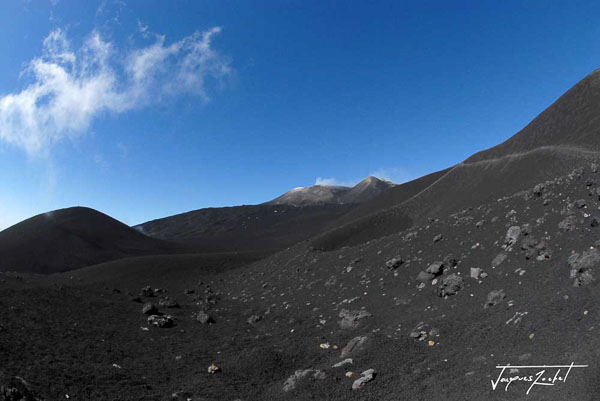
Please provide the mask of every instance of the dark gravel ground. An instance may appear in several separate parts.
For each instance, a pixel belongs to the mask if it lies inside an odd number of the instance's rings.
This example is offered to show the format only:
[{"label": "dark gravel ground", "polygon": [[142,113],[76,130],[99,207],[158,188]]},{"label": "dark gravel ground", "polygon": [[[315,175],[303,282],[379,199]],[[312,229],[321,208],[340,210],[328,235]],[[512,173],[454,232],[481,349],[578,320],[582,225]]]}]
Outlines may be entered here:
[{"label": "dark gravel ground", "polygon": [[[37,394],[51,400],[73,399],[80,400],[401,400],[595,400],[600,389],[598,355],[600,314],[597,277],[586,285],[575,287],[567,260],[573,252],[581,253],[594,247],[600,233],[591,223],[600,205],[595,188],[600,176],[586,165],[579,172],[547,182],[539,197],[529,190],[432,221],[423,221],[410,229],[366,243],[325,252],[315,250],[306,242],[260,260],[261,254],[177,255],[128,259],[51,276],[0,275],[0,361],[0,375],[5,382],[16,375],[26,380]],[[491,381],[499,375],[495,365],[551,365],[572,363],[590,365],[570,372],[567,382],[534,387],[528,396],[526,383],[512,383],[508,389],[492,389]],[[140,303],[133,300],[146,285],[166,291],[153,298],[141,297],[144,303],[167,295],[178,301],[180,308],[158,308],[176,319],[174,328],[149,327]],[[434,261],[442,260],[451,253],[459,264],[448,267],[435,284],[429,281],[421,289],[416,277]],[[346,342],[359,335],[368,337],[364,349],[350,355],[354,363],[333,369]],[[549,260],[527,259],[521,240],[531,238],[545,242]],[[463,288],[446,298],[438,296],[440,283],[453,274],[463,277]],[[368,311],[372,316],[357,320],[353,329],[340,327],[341,311]],[[362,372],[371,368],[376,370],[375,378],[356,391],[351,386]],[[510,226],[519,226],[523,232],[511,249],[502,249]],[[287,379],[298,370],[313,369],[289,391],[282,390]],[[502,289],[506,295],[497,305],[484,309],[488,293]],[[204,325],[194,318],[203,309],[217,321]],[[421,341],[410,335],[422,321],[428,336]],[[575,229],[565,232],[558,224],[572,214]],[[391,270],[385,262],[399,255],[405,262]],[[492,260],[500,253],[507,253],[504,262],[492,269]],[[470,278],[471,268],[480,268],[485,277]],[[586,274],[598,277],[595,260]],[[211,363],[222,369],[216,374],[207,373]],[[583,198],[587,206],[579,208],[572,203]],[[261,317],[257,322],[247,322],[252,315]],[[507,376],[526,374],[523,369]],[[312,372],[323,371],[317,379]]]}]

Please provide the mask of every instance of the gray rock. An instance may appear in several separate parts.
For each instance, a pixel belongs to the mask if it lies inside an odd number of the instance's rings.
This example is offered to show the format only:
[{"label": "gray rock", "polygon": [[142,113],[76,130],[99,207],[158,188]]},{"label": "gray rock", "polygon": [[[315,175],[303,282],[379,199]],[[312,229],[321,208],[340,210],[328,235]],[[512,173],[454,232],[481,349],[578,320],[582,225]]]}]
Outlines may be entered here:
[{"label": "gray rock", "polygon": [[441,284],[439,288],[439,296],[443,297],[457,294],[464,286],[464,279],[456,274],[451,274],[443,279]]},{"label": "gray rock", "polygon": [[571,214],[567,216],[558,224],[559,229],[563,230],[563,231],[567,232],[575,230],[577,221],[576,215]]},{"label": "gray rock", "polygon": [[443,237],[442,234],[440,234],[436,235],[433,239],[433,243],[436,243],[442,240]]},{"label": "gray rock", "polygon": [[343,329],[352,329],[357,328],[360,324],[361,320],[365,318],[372,317],[373,315],[365,310],[358,310],[350,311],[343,308],[338,315],[343,319],[340,322],[340,327]]},{"label": "gray rock", "polygon": [[308,369],[301,370],[296,370],[294,374],[289,377],[286,380],[283,387],[283,392],[289,392],[295,389],[300,381],[309,376],[311,376],[315,379],[321,380],[325,378],[325,374],[322,370]]},{"label": "gray rock", "polygon": [[148,302],[144,304],[142,308],[142,313],[148,315],[154,315],[158,313],[158,309],[157,309],[156,305],[150,302]]},{"label": "gray rock", "polygon": [[498,266],[507,258],[507,254],[505,253],[500,253],[492,260],[491,265],[494,268]]},{"label": "gray rock", "polygon": [[487,299],[485,304],[484,307],[486,309],[490,307],[494,306],[500,303],[506,296],[506,295],[503,289],[499,289],[501,290],[496,290],[492,291],[487,295]]},{"label": "gray rock", "polygon": [[436,261],[429,265],[429,266],[425,271],[435,276],[441,275],[443,272],[444,266],[443,262],[439,261]]},{"label": "gray rock", "polygon": [[163,297],[159,302],[159,306],[160,306],[168,308],[179,308],[179,303],[178,305],[177,301],[167,296],[168,297]]},{"label": "gray rock", "polygon": [[570,268],[570,277],[575,279],[574,284],[577,287],[587,285],[594,281],[593,271],[600,263],[600,251],[596,248],[592,248],[585,251],[580,255],[577,253],[570,255],[567,261]]},{"label": "gray rock", "polygon": [[215,323],[215,319],[211,316],[206,313],[207,312],[201,311],[197,314],[196,319],[197,321],[203,324],[211,324]]},{"label": "gray rock", "polygon": [[148,324],[150,324],[156,326],[160,328],[169,328],[174,326],[174,321],[172,317],[173,316],[165,315],[152,315],[148,317]]},{"label": "gray rock", "polygon": [[150,297],[154,297],[155,295],[155,293],[152,287],[148,286],[142,288],[140,294],[141,296]]},{"label": "gray rock", "polygon": [[353,338],[352,338],[342,350],[341,353],[341,358],[346,358],[346,357],[361,351],[365,348],[368,338],[365,336],[358,336]]},{"label": "gray rock", "polygon": [[385,262],[388,269],[395,269],[402,265],[404,262],[402,258],[398,256],[397,256]]},{"label": "gray rock", "polygon": [[258,315],[251,315],[247,320],[248,323],[253,324],[254,324],[262,320],[262,316]]},{"label": "gray rock", "polygon": [[510,247],[511,246],[517,241],[521,233],[521,228],[518,226],[511,226],[508,230],[506,235],[505,242],[506,246]]},{"label": "gray rock", "polygon": [[574,202],[574,206],[579,209],[586,207],[586,201],[583,199],[579,199]]},{"label": "gray rock", "polygon": [[430,281],[434,279],[436,277],[432,274],[424,271],[421,271],[417,277],[417,280],[423,283],[429,282]]},{"label": "gray rock", "polygon": [[545,188],[545,184],[541,183],[536,185],[535,186],[533,190],[533,194],[538,197],[541,197]]},{"label": "gray rock", "polygon": [[357,390],[363,387],[367,383],[373,380],[376,374],[375,370],[373,369],[369,369],[361,373],[361,377],[355,380],[352,386],[352,390]]},{"label": "gray rock", "polygon": [[334,368],[336,368],[344,366],[348,364],[353,364],[353,360],[351,358],[347,358],[337,363],[332,366]]}]

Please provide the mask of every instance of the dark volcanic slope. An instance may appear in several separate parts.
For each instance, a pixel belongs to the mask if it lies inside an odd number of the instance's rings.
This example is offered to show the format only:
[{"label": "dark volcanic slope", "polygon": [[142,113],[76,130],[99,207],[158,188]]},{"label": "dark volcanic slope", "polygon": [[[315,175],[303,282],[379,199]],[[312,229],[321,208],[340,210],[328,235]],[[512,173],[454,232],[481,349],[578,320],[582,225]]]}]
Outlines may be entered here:
[{"label": "dark volcanic slope", "polygon": [[272,250],[281,249],[311,237],[322,230],[327,224],[351,210],[354,205],[315,205],[309,206],[271,205],[258,205],[202,209],[151,221],[134,227],[141,232],[158,239],[186,242],[197,251],[212,252],[216,251],[253,250]]},{"label": "dark volcanic slope", "polygon": [[319,237],[314,243],[316,247],[324,249],[359,243],[383,235],[387,235],[409,226],[412,222],[429,217],[435,217],[467,207],[489,202],[506,194],[519,191],[556,176],[564,175],[574,167],[595,157],[600,148],[600,72],[598,69],[572,88],[516,135],[500,145],[478,153],[452,168],[428,187],[403,203],[380,213],[368,216],[359,221],[352,222]]},{"label": "dark volcanic slope", "polygon": [[125,257],[172,252],[172,247],[162,241],[150,238],[104,214],[89,208],[73,207],[38,215],[0,232],[0,271],[12,271],[47,274],[64,271]]},{"label": "dark volcanic slope", "polygon": [[[245,267],[246,255],[229,255],[224,265],[221,258],[187,255],[152,257],[123,260],[50,277],[17,277],[0,273],[0,304],[8,312],[0,323],[0,385],[17,375],[30,383],[32,391],[48,399],[123,400],[277,400],[386,401],[409,400],[458,401],[473,400],[594,401],[600,391],[600,321],[598,268],[600,264],[598,212],[600,173],[588,163],[567,176],[555,178],[538,187],[454,213],[386,237],[337,251],[319,252],[302,243]],[[528,383],[518,382],[493,389],[490,382],[498,377],[498,365],[551,365],[572,363],[590,366],[570,372],[568,380],[552,386],[536,386],[527,396]],[[174,327],[160,328],[148,323],[138,296],[174,319]],[[353,384],[368,369],[376,370],[373,379],[353,391]],[[216,323],[204,324],[196,319],[200,310],[210,315]],[[145,285],[162,289],[150,295],[139,295]],[[520,369],[503,377],[538,373]],[[217,374],[207,372],[211,363],[222,369]],[[176,300],[179,307],[170,308],[163,302]],[[342,348],[361,341],[344,355]],[[425,270],[435,271],[438,276],[423,274]]]}]

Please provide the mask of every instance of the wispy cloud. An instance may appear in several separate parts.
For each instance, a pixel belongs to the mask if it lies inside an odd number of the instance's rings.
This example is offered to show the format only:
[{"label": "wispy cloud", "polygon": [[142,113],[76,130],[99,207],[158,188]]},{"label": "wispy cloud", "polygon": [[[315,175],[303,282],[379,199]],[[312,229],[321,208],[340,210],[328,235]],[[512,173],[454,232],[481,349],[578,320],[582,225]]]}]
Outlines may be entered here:
[{"label": "wispy cloud", "polygon": [[352,180],[342,180],[332,177],[327,178],[321,177],[316,178],[314,185],[333,186],[345,186],[352,187],[368,176],[372,176],[398,184],[406,182],[416,178],[414,175],[410,174],[407,170],[401,168],[394,167],[390,168],[380,168],[365,176]]},{"label": "wispy cloud", "polygon": [[317,177],[317,178],[314,185],[331,186],[350,186],[350,187],[355,185],[361,180],[347,181],[341,181],[333,177],[329,178]]},{"label": "wispy cloud", "polygon": [[405,169],[393,167],[394,168],[382,168],[378,169],[370,174],[368,175],[372,176],[399,184],[410,181],[416,177]]},{"label": "wispy cloud", "polygon": [[232,73],[229,61],[212,48],[212,40],[221,30],[218,26],[203,32],[198,32],[167,45],[165,36],[158,35],[151,45],[123,52],[116,48],[114,43],[104,40],[97,31],[92,31],[79,49],[74,50],[65,32],[61,28],[51,32],[44,40],[42,54],[30,61],[22,75],[32,78],[30,83],[20,91],[0,96],[0,140],[23,149],[33,155],[45,153],[51,145],[62,140],[79,136],[87,130],[94,119],[105,113],[121,113],[148,106],[158,101],[186,94],[198,96],[204,101],[209,100],[207,83],[211,80],[218,82]]}]

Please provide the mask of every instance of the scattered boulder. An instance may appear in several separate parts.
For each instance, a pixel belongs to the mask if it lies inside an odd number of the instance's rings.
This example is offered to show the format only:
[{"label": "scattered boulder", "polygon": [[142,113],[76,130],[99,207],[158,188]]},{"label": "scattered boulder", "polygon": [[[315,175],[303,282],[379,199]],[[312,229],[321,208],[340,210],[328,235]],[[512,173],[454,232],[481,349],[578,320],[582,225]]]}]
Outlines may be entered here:
[{"label": "scattered boulder", "polygon": [[586,207],[586,201],[583,199],[579,199],[574,202],[574,206],[579,209]]},{"label": "scattered boulder", "polygon": [[357,390],[363,387],[367,383],[373,380],[377,372],[373,369],[369,369],[361,373],[361,377],[355,380],[352,386],[352,390]]},{"label": "scattered boulder", "polygon": [[262,320],[262,316],[258,315],[251,315],[247,320],[248,323],[250,324],[254,324]]},{"label": "scattered boulder", "polygon": [[353,360],[351,358],[347,358],[337,363],[332,366],[334,368],[338,368],[344,366],[348,364],[353,364]]},{"label": "scattered boulder", "polygon": [[507,258],[507,254],[505,253],[500,253],[493,259],[491,263],[493,269],[494,268],[498,266]]},{"label": "scattered boulder", "polygon": [[341,358],[346,358],[346,357],[362,350],[365,348],[368,338],[365,336],[358,336],[353,338],[352,338],[342,350],[341,353]]},{"label": "scattered boulder", "polygon": [[559,223],[558,228],[566,232],[572,231],[575,230],[576,226],[577,220],[576,216],[573,214],[569,214],[560,222]]},{"label": "scattered boulder", "polygon": [[196,320],[199,322],[203,324],[212,324],[216,322],[214,318],[203,311],[200,311],[196,316]]},{"label": "scattered boulder", "polygon": [[402,258],[398,256],[397,256],[385,262],[388,269],[395,269],[402,265],[404,262]]},{"label": "scattered boulder", "polygon": [[427,273],[431,274],[435,277],[441,275],[443,272],[444,266],[443,262],[439,261],[436,261],[429,265],[429,267],[424,271]]},{"label": "scattered boulder", "polygon": [[479,279],[481,273],[481,269],[479,268],[470,268],[470,277],[474,279]]},{"label": "scattered boulder", "polygon": [[315,379],[321,380],[325,378],[325,374],[322,370],[308,369],[302,370],[296,370],[294,374],[289,377],[286,380],[283,387],[283,392],[289,392],[295,389],[300,381],[308,376],[312,376]]},{"label": "scattered boulder", "polygon": [[150,286],[145,286],[147,287],[143,287],[141,290],[140,296],[150,297],[154,297],[155,295],[155,293],[152,287]]},{"label": "scattered boulder", "polygon": [[506,296],[506,295],[503,289],[499,289],[501,290],[495,290],[490,292],[487,296],[486,302],[484,306],[484,309],[494,306],[500,303]]},{"label": "scattered boulder", "polygon": [[541,197],[545,188],[545,184],[541,183],[536,185],[535,186],[533,190],[533,194],[538,197]]},{"label": "scattered boulder", "polygon": [[596,216],[592,216],[592,217],[590,221],[590,226],[592,227],[596,227],[600,225],[600,218]]},{"label": "scattered boulder", "polygon": [[436,235],[433,239],[433,243],[436,243],[442,240],[443,238],[442,234],[440,234]]},{"label": "scattered boulder", "polygon": [[435,277],[434,275],[425,271],[422,271],[418,274],[417,279],[417,280],[423,283],[429,282],[430,281],[434,279]]},{"label": "scattered boulder", "polygon": [[512,246],[518,239],[521,233],[521,228],[518,226],[512,226],[508,229],[505,240],[505,245],[507,248]]},{"label": "scattered boulder", "polygon": [[592,248],[585,251],[580,255],[576,252],[569,257],[567,262],[570,268],[570,277],[575,280],[573,285],[577,287],[589,284],[594,280],[593,274],[593,270],[600,262],[600,251],[596,248]]},{"label": "scattered boulder", "polygon": [[169,328],[174,326],[174,321],[172,317],[168,315],[152,315],[148,317],[148,324],[150,324],[156,326],[160,328]]},{"label": "scattered boulder", "polygon": [[439,288],[439,296],[443,297],[457,294],[464,286],[464,281],[462,277],[454,273],[442,279],[442,283]]},{"label": "scattered boulder", "polygon": [[151,303],[152,302],[148,302],[144,304],[142,308],[142,313],[148,315],[154,315],[158,314],[158,309],[155,304]]},{"label": "scattered boulder", "polygon": [[338,315],[343,319],[340,322],[340,327],[343,329],[352,329],[356,328],[360,325],[360,321],[365,318],[374,316],[365,310],[358,310],[350,311],[343,308]]},{"label": "scattered boulder", "polygon": [[412,338],[419,341],[424,341],[431,337],[433,337],[439,334],[438,329],[434,328],[430,325],[424,322],[419,322],[415,328],[411,331],[410,336]]},{"label": "scattered boulder", "polygon": [[168,308],[179,308],[179,304],[173,299],[167,296],[168,297],[163,297],[159,302],[159,306],[165,307]]}]

